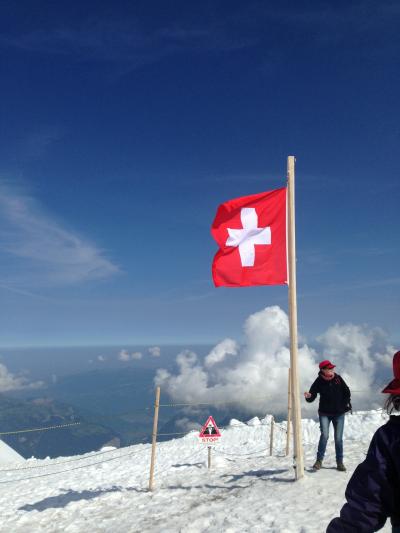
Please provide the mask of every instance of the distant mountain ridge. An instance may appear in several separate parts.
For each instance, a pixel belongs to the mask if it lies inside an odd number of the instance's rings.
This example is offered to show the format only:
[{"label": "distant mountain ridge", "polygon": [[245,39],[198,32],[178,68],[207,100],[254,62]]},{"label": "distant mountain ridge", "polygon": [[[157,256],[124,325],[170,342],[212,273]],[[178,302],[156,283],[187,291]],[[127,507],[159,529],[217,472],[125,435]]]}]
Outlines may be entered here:
[{"label": "distant mountain ridge", "polygon": [[[122,369],[97,369],[86,372],[64,376],[40,389],[25,389],[9,393],[0,397],[0,432],[71,423],[81,420],[82,424],[68,428],[31,433],[24,433],[14,436],[4,436],[4,440],[25,457],[53,457],[61,455],[75,455],[98,449],[105,444],[124,446],[134,443],[147,442],[151,439],[154,409],[154,369],[129,367]],[[162,413],[169,417],[171,413]],[[161,415],[160,423],[164,420]]]},{"label": "distant mountain ridge", "polygon": [[[87,421],[75,407],[47,397],[38,397],[27,400],[10,398],[2,394],[0,398],[0,433],[15,432],[21,433],[9,435],[0,435],[0,438],[20,454],[26,458],[33,456],[37,458],[68,456],[95,450],[106,444],[112,444],[119,447],[120,439],[118,434],[108,427],[104,425]],[[25,431],[35,429],[62,425],[75,424],[69,427],[57,428],[40,431]]]},{"label": "distant mountain ridge", "polygon": [[[16,449],[25,456],[34,455],[38,457],[61,455],[74,455],[94,450],[116,438],[117,445],[126,446],[151,441],[153,423],[155,394],[154,385],[155,368],[125,367],[127,368],[95,370],[61,377],[54,383],[49,384],[45,389],[27,390],[12,394],[12,398],[21,398],[28,402],[30,408],[24,413],[31,413],[34,406],[36,415],[20,421],[8,417],[7,423],[3,423],[0,416],[1,431],[11,428],[21,428],[64,423],[79,420],[85,421],[82,425],[69,428],[47,431],[45,435],[30,434],[7,440],[11,444],[17,440]],[[160,407],[158,423],[158,441],[169,440],[173,434],[178,435],[202,426],[209,415],[213,416],[219,426],[223,427],[233,418],[248,419],[255,415],[263,417],[265,413],[260,412],[248,413],[234,406],[198,406],[194,409],[170,405]],[[169,404],[172,400],[161,390],[161,404]],[[28,443],[23,439],[29,435]]]}]

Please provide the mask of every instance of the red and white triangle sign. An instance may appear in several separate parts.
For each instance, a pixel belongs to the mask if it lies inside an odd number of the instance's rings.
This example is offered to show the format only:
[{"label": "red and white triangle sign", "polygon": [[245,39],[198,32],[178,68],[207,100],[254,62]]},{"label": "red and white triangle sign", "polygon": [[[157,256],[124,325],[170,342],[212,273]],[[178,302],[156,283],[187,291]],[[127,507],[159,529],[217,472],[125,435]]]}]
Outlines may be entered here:
[{"label": "red and white triangle sign", "polygon": [[214,442],[218,440],[221,436],[219,429],[215,421],[212,416],[209,416],[206,422],[203,426],[200,432],[199,436],[203,442]]}]

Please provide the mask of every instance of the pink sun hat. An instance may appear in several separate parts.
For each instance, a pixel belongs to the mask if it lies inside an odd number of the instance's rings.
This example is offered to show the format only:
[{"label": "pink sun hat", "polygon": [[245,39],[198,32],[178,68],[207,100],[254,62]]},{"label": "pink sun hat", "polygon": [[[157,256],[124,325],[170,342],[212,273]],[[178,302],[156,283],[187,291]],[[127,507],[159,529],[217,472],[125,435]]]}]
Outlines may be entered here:
[{"label": "pink sun hat", "polygon": [[393,359],[393,370],[394,378],[382,391],[382,393],[395,394],[400,395],[400,350],[394,354]]}]

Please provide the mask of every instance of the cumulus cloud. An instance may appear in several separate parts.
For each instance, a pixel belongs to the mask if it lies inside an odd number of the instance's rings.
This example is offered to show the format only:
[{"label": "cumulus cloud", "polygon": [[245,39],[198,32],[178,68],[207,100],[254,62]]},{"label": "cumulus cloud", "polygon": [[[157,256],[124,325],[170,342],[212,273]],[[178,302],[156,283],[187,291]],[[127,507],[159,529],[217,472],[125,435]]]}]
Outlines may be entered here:
[{"label": "cumulus cloud", "polygon": [[22,389],[29,388],[40,388],[44,383],[40,381],[36,382],[29,382],[27,378],[20,375],[14,375],[13,373],[9,372],[7,368],[4,364],[0,363],[0,394],[9,391]]},{"label": "cumulus cloud", "polygon": [[130,360],[130,355],[128,351],[124,349],[123,349],[119,352],[118,357],[118,359],[125,362]]},{"label": "cumulus cloud", "polygon": [[389,379],[391,375],[392,358],[395,351],[394,347],[388,344],[385,333],[379,328],[370,328],[366,326],[350,324],[339,325],[335,324],[317,339],[323,346],[323,357],[332,359],[337,366],[339,372],[353,391],[359,403],[371,404],[371,394],[380,389]]},{"label": "cumulus cloud", "polygon": [[159,346],[148,347],[148,352],[154,357],[160,357],[161,354],[161,350]]},{"label": "cumulus cloud", "polygon": [[119,353],[117,358],[121,361],[126,362],[132,360],[140,360],[142,357],[142,353],[137,351],[135,352],[129,353],[129,351],[125,349],[122,349]]},{"label": "cumulus cloud", "polygon": [[214,365],[223,362],[229,355],[237,355],[239,349],[239,345],[234,340],[227,338],[215,346],[207,356],[205,359],[205,366],[209,368]]},{"label": "cumulus cloud", "polygon": [[[183,350],[176,358],[178,371],[174,373],[165,369],[158,369],[154,382],[176,401],[191,403],[216,402],[229,402],[248,412],[267,412],[284,415],[287,409],[287,381],[290,362],[289,322],[287,314],[276,305],[253,314],[248,317],[244,324],[245,342],[241,345],[231,339],[226,339],[216,345],[204,359],[200,360],[195,351]],[[377,405],[379,383],[387,382],[391,375],[390,365],[394,349],[388,343],[385,333],[379,329],[369,329],[365,326],[336,324],[329,329],[315,341],[317,348],[312,347],[302,340],[298,348],[300,393],[308,389],[317,377],[319,360],[330,357],[335,363],[338,371],[354,391],[353,406],[359,409],[367,409]],[[303,414],[316,414],[317,404],[308,404],[302,400]]]},{"label": "cumulus cloud", "polygon": [[175,423],[176,428],[180,430],[180,431],[187,432],[194,430],[199,430],[200,428],[199,423],[194,421],[187,417],[183,417],[183,418],[176,420]]},{"label": "cumulus cloud", "polygon": [[105,356],[101,355],[100,354],[97,358],[98,361],[101,362],[105,362],[107,358]]}]

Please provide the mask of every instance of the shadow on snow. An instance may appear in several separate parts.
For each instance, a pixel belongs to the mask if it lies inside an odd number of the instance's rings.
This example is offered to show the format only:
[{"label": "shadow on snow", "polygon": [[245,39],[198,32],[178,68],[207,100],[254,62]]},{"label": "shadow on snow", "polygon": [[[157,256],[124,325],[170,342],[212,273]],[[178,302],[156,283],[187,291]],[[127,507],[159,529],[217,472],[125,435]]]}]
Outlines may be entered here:
[{"label": "shadow on snow", "polygon": [[64,493],[56,496],[49,497],[32,504],[27,504],[17,509],[29,512],[36,510],[41,512],[51,508],[62,508],[68,505],[69,503],[84,500],[90,500],[107,493],[127,491],[143,492],[147,492],[147,490],[134,487],[127,487],[129,488],[114,486],[107,489],[77,491],[71,490],[64,490]]}]

